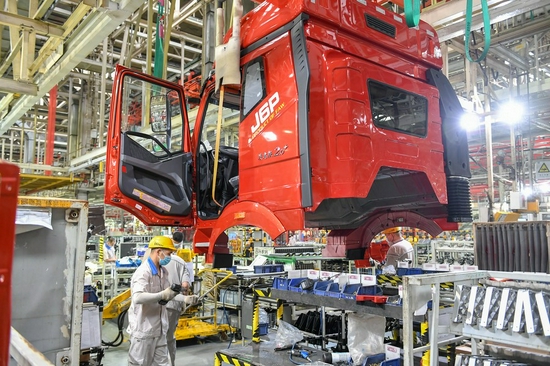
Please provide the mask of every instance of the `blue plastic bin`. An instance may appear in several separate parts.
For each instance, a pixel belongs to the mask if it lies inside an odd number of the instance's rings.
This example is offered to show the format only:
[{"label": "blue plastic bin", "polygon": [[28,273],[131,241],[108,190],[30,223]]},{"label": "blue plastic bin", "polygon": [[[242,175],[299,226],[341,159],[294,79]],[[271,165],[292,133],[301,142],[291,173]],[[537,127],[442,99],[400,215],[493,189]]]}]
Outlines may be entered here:
[{"label": "blue plastic bin", "polygon": [[98,299],[95,288],[89,285],[85,285],[84,287],[83,302],[86,303],[88,302],[95,303],[99,300]]},{"label": "blue plastic bin", "polygon": [[401,366],[401,360],[399,359],[395,359],[391,360],[385,361],[381,363],[381,366]]},{"label": "blue plastic bin", "polygon": [[358,295],[382,295],[382,291],[380,287],[375,285],[376,286],[362,286],[358,289],[357,294]]},{"label": "blue plastic bin", "polygon": [[425,272],[420,268],[398,268],[397,271],[397,275],[400,276],[417,275],[422,274]]},{"label": "blue plastic bin", "polygon": [[290,291],[297,292],[306,292],[308,293],[312,291],[304,291],[300,285],[301,283],[307,279],[308,278],[298,278],[294,279],[291,279],[288,287]]},{"label": "blue plastic bin", "polygon": [[275,277],[273,283],[272,288],[281,290],[285,290],[288,291],[289,289],[290,279]]},{"label": "blue plastic bin", "polygon": [[328,296],[327,291],[330,284],[335,283],[332,281],[317,281],[314,285],[313,289],[313,293],[317,295],[324,296]]},{"label": "blue plastic bin", "polygon": [[335,298],[340,298],[341,292],[338,283],[330,283],[328,287],[326,292],[326,296],[327,296]]},{"label": "blue plastic bin", "polygon": [[262,336],[267,335],[268,333],[268,324],[266,323],[262,324],[259,324],[259,335]]},{"label": "blue plastic bin", "polygon": [[276,264],[271,266],[271,271],[272,273],[283,272],[284,270],[284,265],[282,264]]},{"label": "blue plastic bin", "polygon": [[361,286],[361,284],[346,284],[341,293],[340,294],[340,298],[344,299],[355,300],[357,292]]},{"label": "blue plastic bin", "polygon": [[362,366],[367,366],[376,364],[380,364],[382,366],[401,366],[401,360],[397,359],[385,361],[385,355],[386,354],[383,353],[374,355],[367,357]]}]

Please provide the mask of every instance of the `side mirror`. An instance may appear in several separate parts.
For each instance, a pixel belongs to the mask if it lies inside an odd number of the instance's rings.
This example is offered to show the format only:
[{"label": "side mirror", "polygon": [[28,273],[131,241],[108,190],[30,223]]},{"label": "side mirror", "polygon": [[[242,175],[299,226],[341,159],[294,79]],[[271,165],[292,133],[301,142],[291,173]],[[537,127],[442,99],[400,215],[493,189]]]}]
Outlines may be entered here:
[{"label": "side mirror", "polygon": [[154,133],[161,133],[169,131],[171,127],[170,122],[171,113],[169,104],[166,95],[156,95],[150,97],[150,120],[151,128]]}]

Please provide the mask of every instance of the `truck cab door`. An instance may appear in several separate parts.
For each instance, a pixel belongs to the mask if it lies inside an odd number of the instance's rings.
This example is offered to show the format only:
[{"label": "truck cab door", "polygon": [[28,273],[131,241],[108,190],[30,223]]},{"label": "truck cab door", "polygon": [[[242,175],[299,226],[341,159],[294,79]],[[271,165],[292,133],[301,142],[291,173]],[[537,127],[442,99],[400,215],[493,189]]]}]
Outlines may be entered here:
[{"label": "truck cab door", "polygon": [[151,226],[192,226],[194,222],[194,210],[192,196],[192,182],[193,164],[190,140],[190,131],[182,86],[125,68],[117,65],[112,93],[107,147],[105,189],[105,203],[122,208],[138,218],[145,224]]}]

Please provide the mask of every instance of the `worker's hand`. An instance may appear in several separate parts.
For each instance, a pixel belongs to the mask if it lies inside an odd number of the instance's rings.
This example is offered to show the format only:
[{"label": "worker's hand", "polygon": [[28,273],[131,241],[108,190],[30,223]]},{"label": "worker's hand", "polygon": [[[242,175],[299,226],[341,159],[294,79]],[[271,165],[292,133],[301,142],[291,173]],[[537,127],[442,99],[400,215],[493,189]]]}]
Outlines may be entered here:
[{"label": "worker's hand", "polygon": [[167,288],[160,292],[161,296],[161,300],[168,301],[172,300],[178,293],[174,291],[170,288]]},{"label": "worker's hand", "polygon": [[198,303],[198,296],[196,295],[187,295],[189,296],[184,296],[184,300],[185,304],[190,305],[194,305]]}]

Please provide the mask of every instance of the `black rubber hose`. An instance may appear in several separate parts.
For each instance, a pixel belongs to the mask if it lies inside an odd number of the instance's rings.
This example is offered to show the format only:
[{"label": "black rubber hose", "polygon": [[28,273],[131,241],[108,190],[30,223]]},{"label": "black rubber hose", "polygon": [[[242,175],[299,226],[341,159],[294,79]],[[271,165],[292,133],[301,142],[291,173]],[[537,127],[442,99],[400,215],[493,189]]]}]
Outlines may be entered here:
[{"label": "black rubber hose", "polygon": [[539,227],[540,223],[534,223],[530,228],[532,232],[533,240],[534,253],[530,254],[533,256],[532,263],[533,261],[533,266],[530,271],[536,272],[540,272],[542,271],[540,263],[540,259],[542,256],[542,244],[540,241],[539,231]]},{"label": "black rubber hose", "polygon": [[487,243],[487,269],[490,270],[496,270],[495,266],[494,265],[495,262],[494,257],[494,250],[495,242],[494,244],[495,239],[492,234],[492,227],[487,227],[486,229]]},{"label": "black rubber hose", "polygon": [[506,251],[504,246],[504,242],[502,232],[503,227],[500,225],[495,225],[496,231],[496,266],[498,271],[504,271],[505,260],[504,255]]},{"label": "black rubber hose", "polygon": [[117,347],[121,345],[124,339],[123,330],[124,322],[124,318],[128,310],[126,309],[120,313],[117,319],[118,333],[118,334],[114,341],[110,342],[101,341],[104,346]]},{"label": "black rubber hose", "polygon": [[[536,270],[535,260],[539,261],[538,260],[536,252],[537,243],[535,242],[534,233],[533,233],[535,229],[534,225],[528,224],[526,228],[528,232],[527,231],[528,237],[528,250],[529,248],[528,257],[528,261],[525,262],[528,263],[528,272],[535,272]],[[526,248],[527,250],[527,245]]]},{"label": "black rubber hose", "polygon": [[507,239],[507,234],[506,227],[504,226],[499,226],[499,242],[500,240],[499,246],[499,250],[502,254],[501,261],[500,265],[501,271],[507,271],[509,258],[508,260],[509,253]]},{"label": "black rubber hose", "polygon": [[540,255],[541,272],[550,273],[549,262],[548,243],[548,239],[546,234],[547,230],[547,224],[542,224],[539,228],[541,256]]},{"label": "black rubber hose", "polygon": [[516,224],[515,226],[519,228],[520,232],[520,255],[521,259],[520,264],[520,271],[525,272],[530,272],[529,267],[528,249],[529,247],[527,230],[529,230],[527,226]]},{"label": "black rubber hose", "polygon": [[511,231],[511,228],[506,226],[505,228],[507,237],[507,244],[505,248],[504,248],[508,253],[508,261],[507,266],[505,270],[510,272],[514,271],[514,234],[512,229]]},{"label": "black rubber hose", "polygon": [[521,266],[521,248],[520,235],[518,227],[514,225],[510,227],[510,230],[513,230],[514,234],[514,259],[515,259],[514,263],[514,267],[513,271],[522,271]]}]

